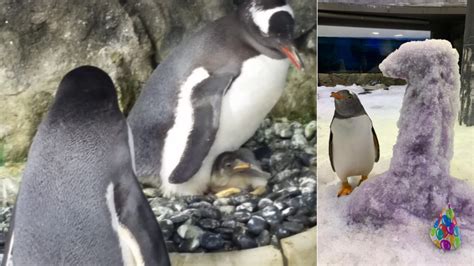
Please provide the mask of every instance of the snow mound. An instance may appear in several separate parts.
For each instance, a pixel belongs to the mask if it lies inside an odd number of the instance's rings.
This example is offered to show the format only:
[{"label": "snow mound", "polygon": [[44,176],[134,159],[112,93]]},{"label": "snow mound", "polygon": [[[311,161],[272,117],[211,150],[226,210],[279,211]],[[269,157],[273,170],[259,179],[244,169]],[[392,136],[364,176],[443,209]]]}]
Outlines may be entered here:
[{"label": "snow mound", "polygon": [[447,40],[427,40],[406,43],[390,55],[381,63],[380,68],[385,76],[407,79],[408,85],[405,93],[398,123],[399,132],[388,171],[365,182],[360,188],[355,190],[348,205],[347,211],[351,222],[366,223],[381,226],[392,220],[407,220],[407,214],[426,219],[433,219],[449,203],[464,221],[470,221],[468,225],[474,227],[474,191],[465,183],[450,176],[450,162],[453,156],[454,125],[459,105],[460,77],[458,63],[459,55]]}]

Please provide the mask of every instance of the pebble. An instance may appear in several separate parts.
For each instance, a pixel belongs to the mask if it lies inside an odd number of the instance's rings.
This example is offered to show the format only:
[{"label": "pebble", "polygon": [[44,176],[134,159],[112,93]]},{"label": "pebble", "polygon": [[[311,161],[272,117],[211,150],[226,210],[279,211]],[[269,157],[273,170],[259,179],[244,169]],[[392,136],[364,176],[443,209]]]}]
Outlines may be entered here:
[{"label": "pebble", "polygon": [[211,195],[194,195],[192,196],[185,196],[184,199],[188,204],[203,202],[207,202],[209,203],[214,201],[215,200],[215,196]]},{"label": "pebble", "polygon": [[291,146],[291,140],[274,140],[270,143],[270,147],[275,150],[282,150],[289,149]]},{"label": "pebble", "polygon": [[254,248],[258,246],[257,241],[251,237],[247,235],[238,235],[236,239],[237,244],[239,245],[241,249],[245,249]]},{"label": "pebble", "polygon": [[236,221],[240,222],[245,223],[251,218],[251,213],[246,211],[239,211],[234,213],[234,218],[235,216]]},{"label": "pebble", "polygon": [[242,211],[253,212],[257,206],[256,205],[255,203],[251,202],[245,202],[236,207],[235,211]]},{"label": "pebble", "polygon": [[286,203],[280,201],[276,201],[273,206],[274,206],[278,208],[278,210],[282,211],[284,209],[288,206]]},{"label": "pebble", "polygon": [[262,198],[258,203],[258,209],[262,209],[268,206],[269,206],[273,205],[273,201],[267,198]]},{"label": "pebble", "polygon": [[226,206],[231,205],[231,199],[229,198],[220,198],[216,199],[213,203],[213,205],[218,207],[221,206]]},{"label": "pebble", "polygon": [[196,239],[200,237],[204,232],[200,227],[192,225],[184,224],[179,227],[178,226],[177,232],[180,237],[184,239]]},{"label": "pebble", "polygon": [[283,222],[282,227],[283,228],[287,230],[287,231],[295,234],[298,233],[302,232],[304,229],[304,225],[299,223],[293,222]]},{"label": "pebble", "polygon": [[201,236],[200,243],[202,247],[208,250],[212,250],[210,251],[222,249],[224,245],[224,240],[221,235],[207,232]]},{"label": "pebble", "polygon": [[249,220],[247,224],[248,230],[251,233],[255,235],[257,235],[261,233],[267,227],[267,223],[263,217],[257,216],[252,216]]},{"label": "pebble", "polygon": [[219,206],[218,209],[221,213],[221,214],[225,215],[229,215],[235,212],[236,207],[231,205],[226,205],[222,206]]},{"label": "pebble", "polygon": [[209,207],[211,208],[204,208],[200,209],[200,211],[201,217],[214,219],[219,220],[221,219],[221,213],[218,208],[213,207]]},{"label": "pebble", "polygon": [[234,220],[226,220],[221,223],[221,225],[222,227],[234,229],[238,226],[238,222]]},{"label": "pebble", "polygon": [[291,207],[291,206],[287,208],[282,211],[282,216],[286,218],[287,217],[292,215],[296,213],[297,209],[295,207]]},{"label": "pebble", "polygon": [[218,227],[220,228],[215,228],[217,229],[213,230],[224,235],[228,234],[232,235],[234,231],[234,229],[232,228],[222,227]]},{"label": "pebble", "polygon": [[298,134],[294,134],[291,140],[291,142],[292,148],[297,149],[303,149],[308,146],[308,142],[306,138],[302,135]]},{"label": "pebble", "polygon": [[212,208],[213,206],[212,204],[206,201],[201,201],[197,202],[194,202],[190,203],[188,207],[191,208],[199,209]]},{"label": "pebble", "polygon": [[220,226],[220,222],[217,220],[206,218],[199,220],[198,225],[202,228],[208,230],[216,229],[216,228]]},{"label": "pebble", "polygon": [[276,225],[276,230],[274,232],[275,236],[279,239],[287,237],[291,235],[290,231],[287,230],[287,229],[280,225],[278,225],[277,227]]},{"label": "pebble", "polygon": [[192,217],[190,216],[192,215],[185,213],[180,213],[170,217],[170,219],[174,224],[178,224],[184,222]]},{"label": "pebble", "polygon": [[317,127],[317,123],[316,121],[312,121],[306,125],[304,129],[304,136],[309,140],[315,137]]},{"label": "pebble", "polygon": [[264,246],[270,244],[271,239],[271,235],[269,231],[267,230],[263,230],[258,236],[256,239],[258,246]]},{"label": "pebble", "polygon": [[239,205],[243,203],[248,202],[250,200],[250,196],[246,194],[242,195],[234,196],[230,198],[231,200],[231,204],[235,205]]},{"label": "pebble", "polygon": [[290,169],[286,169],[274,176],[271,181],[274,183],[279,183],[285,180],[290,179],[297,177],[300,173],[300,171],[299,169],[295,169],[289,170]]},{"label": "pebble", "polygon": [[279,224],[281,222],[282,218],[280,211],[277,207],[273,206],[266,206],[262,211],[262,215],[265,220],[272,226]]},{"label": "pebble", "polygon": [[288,123],[275,123],[273,126],[273,130],[276,135],[282,138],[291,138],[293,134],[293,130],[292,129]]},{"label": "pebble", "polygon": [[178,250],[182,252],[192,252],[196,250],[200,245],[200,243],[198,239],[186,239],[178,245]]},{"label": "pebble", "polygon": [[294,160],[294,156],[293,154],[281,152],[277,152],[272,155],[270,159],[270,165],[273,171],[278,172],[280,172],[284,170],[291,165],[292,161]]},{"label": "pebble", "polygon": [[172,221],[168,219],[167,219],[160,221],[159,224],[162,232],[165,239],[168,239],[173,235],[175,227]]},{"label": "pebble", "polygon": [[168,207],[160,206],[156,206],[152,208],[152,210],[156,217],[157,216],[168,217],[172,215],[174,213],[173,209],[172,209]]}]

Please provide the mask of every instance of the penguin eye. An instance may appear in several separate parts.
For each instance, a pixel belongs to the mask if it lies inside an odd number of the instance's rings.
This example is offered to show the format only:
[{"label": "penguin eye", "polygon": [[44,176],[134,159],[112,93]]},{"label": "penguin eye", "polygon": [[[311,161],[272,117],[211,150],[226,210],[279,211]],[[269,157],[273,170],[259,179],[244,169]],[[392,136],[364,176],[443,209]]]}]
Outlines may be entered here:
[{"label": "penguin eye", "polygon": [[226,168],[230,168],[231,166],[231,164],[230,163],[226,163],[225,166]]}]

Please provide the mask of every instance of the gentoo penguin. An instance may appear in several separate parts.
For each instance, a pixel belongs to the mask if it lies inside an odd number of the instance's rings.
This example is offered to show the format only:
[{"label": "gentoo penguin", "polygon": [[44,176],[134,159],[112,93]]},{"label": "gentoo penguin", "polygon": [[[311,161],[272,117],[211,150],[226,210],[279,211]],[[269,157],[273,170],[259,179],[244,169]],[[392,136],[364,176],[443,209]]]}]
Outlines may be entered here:
[{"label": "gentoo penguin", "polygon": [[133,143],[125,118],[119,110],[115,88],[109,76],[100,69],[84,65],[69,72],[60,83],[55,99],[47,115],[40,125],[31,146],[11,222],[6,254],[3,260],[4,265],[170,265],[167,250],[158,224],[134,174]]},{"label": "gentoo penguin", "polygon": [[299,69],[303,67],[293,44],[294,15],[291,7],[283,0],[241,0],[234,12],[209,24],[179,45],[154,71],[144,87],[128,118],[134,136],[138,175],[141,182],[156,187],[160,185],[165,196],[176,194],[184,195],[201,194],[206,191],[210,179],[213,162],[217,156],[226,151],[234,151],[252,136],[262,121],[279,99],[283,91],[290,61]]},{"label": "gentoo penguin", "polygon": [[331,93],[331,97],[335,97],[335,111],[333,119],[330,126],[329,155],[332,168],[336,173],[342,182],[342,186],[337,196],[348,195],[352,192],[352,188],[347,179],[347,177],[361,175],[360,185],[368,176],[373,167],[374,163],[379,161],[379,145],[376,133],[373,127],[372,122],[359,100],[356,94],[347,90],[340,91]]},{"label": "gentoo penguin", "polygon": [[217,157],[213,167],[210,185],[210,190],[218,196],[228,196],[231,194],[238,193],[243,189],[249,188],[254,189],[253,194],[258,194],[264,192],[268,181],[272,175],[262,170],[260,164],[256,159],[252,151],[246,148],[242,148],[234,152],[225,152]]}]

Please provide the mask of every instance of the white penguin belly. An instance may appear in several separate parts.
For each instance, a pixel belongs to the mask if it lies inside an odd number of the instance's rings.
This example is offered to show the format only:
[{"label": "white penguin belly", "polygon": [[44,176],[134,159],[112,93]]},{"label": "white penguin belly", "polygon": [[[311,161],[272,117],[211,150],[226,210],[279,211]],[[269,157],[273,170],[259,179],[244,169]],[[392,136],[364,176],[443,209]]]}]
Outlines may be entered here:
[{"label": "white penguin belly", "polygon": [[250,138],[258,128],[260,124],[276,103],[281,96],[285,86],[289,63],[288,59],[275,60],[264,55],[260,55],[249,59],[243,63],[240,75],[234,81],[224,97],[222,103],[219,127],[215,139],[208,154],[205,158],[199,171],[188,181],[182,184],[177,185],[169,184],[166,181],[162,186],[165,195],[176,194],[184,195],[201,194],[205,191],[210,181],[212,166],[216,157],[223,152],[236,150]]},{"label": "white penguin belly", "polygon": [[260,55],[244,62],[240,76],[233,83],[231,87],[223,99],[219,127],[216,137],[210,152],[218,155],[223,152],[237,149],[253,135],[261,123],[277,102],[281,96],[285,86],[289,63],[287,59],[278,60],[272,59],[264,55]]},{"label": "white penguin belly", "polygon": [[333,147],[333,162],[336,173],[344,182],[348,176],[364,175],[368,175],[372,169],[375,161],[375,146],[372,131],[372,124],[370,118],[366,115],[356,117],[347,119],[334,119],[331,126],[331,131],[333,135],[332,143]]}]

